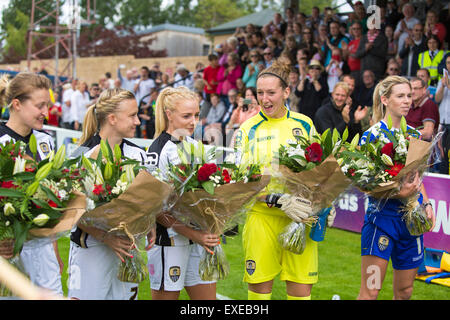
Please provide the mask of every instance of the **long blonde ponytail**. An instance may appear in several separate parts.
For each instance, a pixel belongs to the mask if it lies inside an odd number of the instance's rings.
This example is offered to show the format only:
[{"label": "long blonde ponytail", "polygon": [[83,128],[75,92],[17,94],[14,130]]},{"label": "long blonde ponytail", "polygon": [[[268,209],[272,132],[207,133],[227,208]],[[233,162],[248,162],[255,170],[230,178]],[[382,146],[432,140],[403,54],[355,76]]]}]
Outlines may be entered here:
[{"label": "long blonde ponytail", "polygon": [[90,106],[89,106],[84,118],[83,123],[83,132],[79,142],[80,145],[85,142],[98,132],[101,126],[104,122],[109,114],[114,113],[117,109],[120,103],[125,100],[136,99],[133,93],[127,90],[119,88],[115,88],[113,89],[108,89],[102,92],[96,102]]}]

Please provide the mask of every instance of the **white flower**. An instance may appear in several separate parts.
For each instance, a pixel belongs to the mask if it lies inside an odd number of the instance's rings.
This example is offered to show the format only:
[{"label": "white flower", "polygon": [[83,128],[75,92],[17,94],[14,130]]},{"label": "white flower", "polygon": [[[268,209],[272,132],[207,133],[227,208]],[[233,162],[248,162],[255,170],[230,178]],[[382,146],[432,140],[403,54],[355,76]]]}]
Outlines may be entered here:
[{"label": "white flower", "polygon": [[342,166],[341,171],[345,174],[348,172],[349,166],[348,164],[344,164],[346,165]]},{"label": "white flower", "polygon": [[41,226],[45,225],[48,221],[49,220],[49,216],[46,214],[40,214],[33,219],[33,223],[37,225],[37,226]]},{"label": "white flower", "polygon": [[59,196],[60,196],[62,200],[67,200],[68,198],[68,193],[64,190],[60,190],[59,192]]},{"label": "white flower", "polygon": [[91,211],[91,210],[95,209],[95,202],[91,199],[87,197],[86,198],[86,209],[87,211]]},{"label": "white flower", "polygon": [[248,177],[246,176],[245,175],[243,179],[244,183],[248,183]]},{"label": "white flower", "polygon": [[15,213],[15,209],[13,205],[9,202],[5,204],[3,209],[5,217],[6,216],[10,216],[8,215],[13,214]]},{"label": "white flower", "polygon": [[25,168],[26,160],[20,157],[17,157],[15,161],[13,172],[13,175],[17,173],[19,173],[25,171]]}]

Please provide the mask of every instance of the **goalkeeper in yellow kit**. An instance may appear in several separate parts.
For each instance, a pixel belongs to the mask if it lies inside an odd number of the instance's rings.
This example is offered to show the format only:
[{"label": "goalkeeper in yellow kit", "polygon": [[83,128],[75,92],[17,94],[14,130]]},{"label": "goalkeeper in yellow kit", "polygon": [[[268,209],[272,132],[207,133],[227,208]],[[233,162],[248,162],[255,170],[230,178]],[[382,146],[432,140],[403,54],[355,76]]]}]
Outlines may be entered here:
[{"label": "goalkeeper in yellow kit", "polygon": [[[317,243],[306,236],[306,246],[304,252],[299,255],[283,249],[276,238],[292,220],[286,208],[291,207],[289,196],[276,194],[284,189],[272,179],[267,188],[265,201],[258,201],[249,213],[243,231],[243,243],[245,254],[245,266],[244,281],[248,283],[248,300],[267,300],[271,299],[273,280],[279,273],[281,281],[286,281],[287,299],[310,300],[312,285],[318,281],[318,254]],[[305,115],[291,111],[285,106],[285,102],[289,95],[290,89],[287,83],[288,75],[290,71],[289,66],[280,61],[276,61],[272,66],[265,69],[259,74],[257,82],[257,96],[261,109],[260,113],[243,123],[236,135],[235,142],[239,161],[260,163],[274,170],[271,163],[274,153],[278,151],[280,145],[287,144],[287,140],[295,140],[295,136],[302,135],[307,138],[316,132],[312,120]],[[304,206],[299,211],[297,206],[294,213],[306,216],[312,212],[310,206]],[[305,234],[309,234],[310,228],[308,226]],[[296,198],[297,202],[302,199]]]}]

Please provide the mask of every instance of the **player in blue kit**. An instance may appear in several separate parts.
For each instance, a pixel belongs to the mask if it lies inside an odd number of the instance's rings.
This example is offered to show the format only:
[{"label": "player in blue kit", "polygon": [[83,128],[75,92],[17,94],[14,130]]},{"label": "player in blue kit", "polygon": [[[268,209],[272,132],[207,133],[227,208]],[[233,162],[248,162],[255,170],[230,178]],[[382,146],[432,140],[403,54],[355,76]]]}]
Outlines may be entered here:
[{"label": "player in blue kit", "polygon": [[[425,203],[428,217],[432,219],[433,225],[430,230],[434,227],[435,216],[421,181],[420,174],[416,171],[406,178],[399,191],[394,197],[382,200],[369,197],[369,204],[361,234],[361,285],[358,299],[376,299],[380,291],[386,272],[389,260],[392,259],[392,265],[394,270],[393,283],[394,299],[402,300],[411,298],[413,288],[413,283],[419,267],[424,260],[423,236],[411,236],[402,217],[402,200],[421,192],[419,203]],[[391,131],[400,129],[400,122],[402,117],[407,115],[412,103],[411,86],[407,79],[399,76],[388,76],[376,86],[373,97],[373,119],[375,124],[364,133],[361,139],[361,144],[365,143],[367,139],[373,140],[385,134],[380,129],[388,130],[387,120],[390,115],[392,122]]]}]

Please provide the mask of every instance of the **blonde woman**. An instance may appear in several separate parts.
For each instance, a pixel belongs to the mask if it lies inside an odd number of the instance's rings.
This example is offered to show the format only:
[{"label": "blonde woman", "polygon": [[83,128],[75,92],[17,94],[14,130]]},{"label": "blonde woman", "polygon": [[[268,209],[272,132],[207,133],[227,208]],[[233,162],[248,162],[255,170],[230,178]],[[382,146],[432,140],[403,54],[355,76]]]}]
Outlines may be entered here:
[{"label": "blonde woman", "polygon": [[[6,124],[0,122],[0,143],[15,141],[29,142],[31,134],[35,135],[38,147],[37,160],[44,160],[54,148],[53,138],[42,130],[45,119],[48,115],[48,109],[51,103],[49,89],[51,89],[51,81],[43,75],[23,72],[18,74],[10,81],[6,75],[0,79],[0,103],[9,107],[10,117]],[[32,282],[57,294],[62,294],[61,276],[63,264],[58,252],[57,243],[46,237],[25,242],[20,255],[26,271],[29,275]],[[12,257],[12,247],[9,253],[3,257]],[[31,156],[31,151],[27,147],[27,153]]]},{"label": "blonde woman", "polygon": [[[113,235],[95,227],[79,224],[71,232],[70,240],[68,297],[84,300],[127,300],[137,298],[138,284],[121,282],[117,278],[117,273],[120,261],[126,256],[131,257],[130,251],[132,243],[129,239]],[[71,156],[76,157],[82,154],[87,158],[97,148],[102,140],[107,140],[113,150],[116,144],[120,145],[123,156],[140,161],[146,167],[149,163],[145,151],[125,138],[134,138],[135,129],[140,123],[137,115],[138,107],[134,94],[129,91],[117,88],[104,90],[95,103],[88,108],[83,123],[83,133],[80,141],[80,145]],[[148,237],[148,250],[154,242],[154,236],[150,233]]]},{"label": "blonde woman", "polygon": [[[379,200],[369,197],[369,203],[361,233],[361,285],[358,299],[376,299],[380,291],[386,272],[389,260],[392,259],[392,265],[394,270],[393,283],[394,299],[402,300],[410,299],[413,289],[413,283],[419,267],[424,260],[423,245],[423,235],[417,237],[410,235],[402,218],[402,199],[405,199],[421,191],[419,202],[425,204],[428,216],[433,220],[433,225],[430,230],[434,227],[434,213],[420,179],[418,171],[406,179],[397,195],[389,199],[383,199],[382,204],[378,206]],[[376,86],[373,96],[373,120],[375,124],[364,133],[361,140],[361,144],[378,138],[382,133],[381,129],[389,130],[387,124],[388,117],[392,118],[392,127],[391,131],[400,130],[400,122],[402,117],[408,114],[412,101],[410,82],[405,78],[397,76],[388,76]]]},{"label": "blonde woman", "polygon": [[[152,300],[177,300],[181,291],[184,287],[192,300],[214,300],[216,295],[216,282],[201,281],[198,273],[200,258],[204,250],[219,244],[219,236],[184,225],[171,216],[170,212],[166,212],[157,217],[156,240],[155,246],[148,251],[148,264],[150,277]],[[184,87],[166,88],[161,91],[156,102],[155,139],[148,151],[148,155],[151,160],[154,169],[159,169],[162,175],[166,175],[169,163],[176,164],[180,163],[177,151],[177,146],[182,140],[196,144],[194,140],[190,138],[198,121],[199,109],[199,102],[197,94]]]}]

